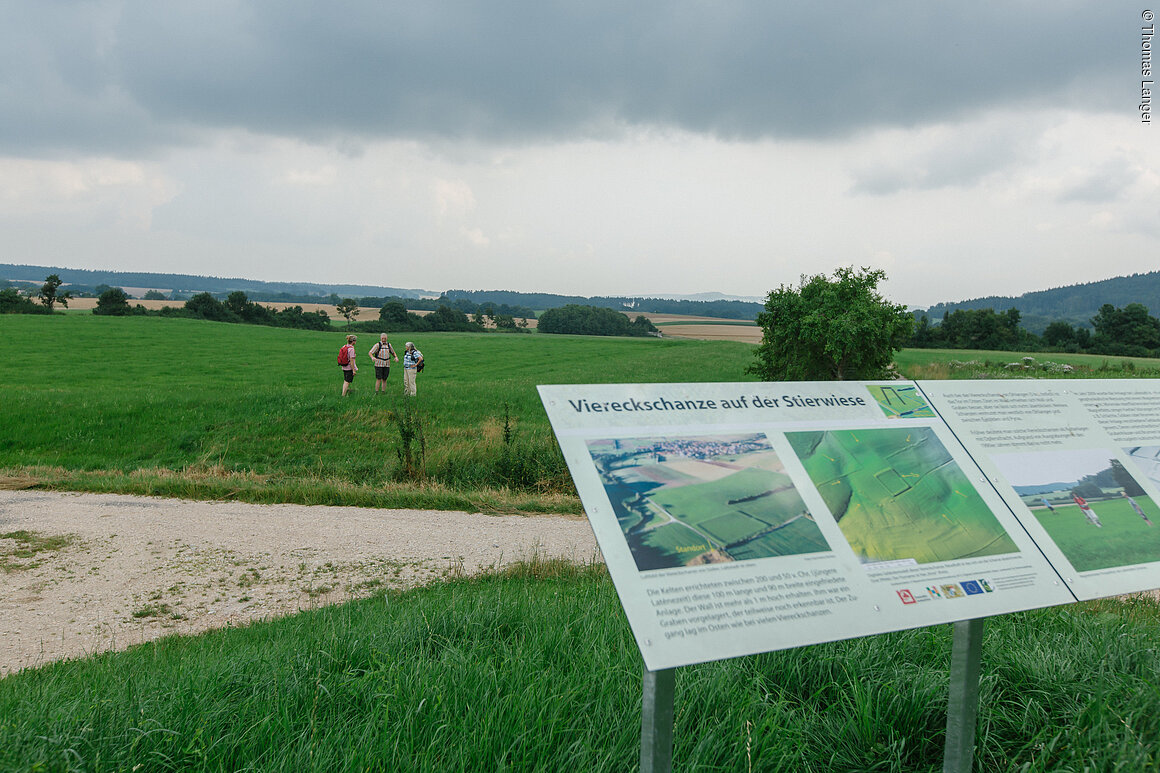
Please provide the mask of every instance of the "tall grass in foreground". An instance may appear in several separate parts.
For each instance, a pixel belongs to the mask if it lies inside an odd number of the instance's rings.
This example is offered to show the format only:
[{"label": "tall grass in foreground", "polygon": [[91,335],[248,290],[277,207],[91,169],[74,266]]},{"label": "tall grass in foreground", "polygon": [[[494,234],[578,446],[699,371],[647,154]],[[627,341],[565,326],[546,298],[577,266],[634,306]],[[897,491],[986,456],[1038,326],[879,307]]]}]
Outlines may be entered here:
[{"label": "tall grass in foreground", "polygon": [[[191,638],[175,637],[86,660],[59,663],[0,679],[0,770],[288,770],[529,770],[624,771],[636,767],[640,734],[640,660],[610,583],[600,568],[539,563],[494,576],[450,582]],[[950,644],[949,625],[681,668],[676,677],[675,768],[702,771],[934,771],[941,766]],[[1156,770],[1160,720],[1160,609],[1150,600],[1094,602],[991,619],[985,637],[977,770],[989,771]]]}]

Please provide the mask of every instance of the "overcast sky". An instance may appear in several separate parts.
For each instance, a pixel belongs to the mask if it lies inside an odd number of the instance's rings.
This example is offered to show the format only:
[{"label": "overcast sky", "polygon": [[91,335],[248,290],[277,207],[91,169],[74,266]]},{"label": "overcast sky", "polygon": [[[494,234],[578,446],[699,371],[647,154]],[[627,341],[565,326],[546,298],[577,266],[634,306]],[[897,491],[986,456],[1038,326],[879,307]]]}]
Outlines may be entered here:
[{"label": "overcast sky", "polygon": [[1091,281],[1160,268],[1160,130],[1140,118],[1145,0],[939,3],[926,0],[835,3],[707,0],[425,2],[256,0],[0,0],[0,262],[431,289],[506,289],[588,295],[674,294],[713,291],[752,296],[846,264],[884,269],[888,298],[914,306]]}]

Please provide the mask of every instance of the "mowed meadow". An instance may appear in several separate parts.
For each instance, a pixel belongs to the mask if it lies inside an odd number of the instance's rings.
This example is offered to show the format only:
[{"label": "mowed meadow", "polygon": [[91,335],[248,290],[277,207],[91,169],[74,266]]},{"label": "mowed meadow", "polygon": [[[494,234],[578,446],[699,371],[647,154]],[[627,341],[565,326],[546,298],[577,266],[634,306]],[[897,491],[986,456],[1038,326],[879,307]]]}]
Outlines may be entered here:
[{"label": "mowed meadow", "polygon": [[[340,398],[341,374],[335,358],[345,335],[179,319],[80,315],[32,316],[0,316],[0,404],[0,476],[52,488],[248,501],[505,511],[580,512],[580,505],[534,386],[540,383],[744,381],[753,348],[743,343],[482,333],[437,333],[415,338],[428,361],[414,400],[403,397],[401,364],[393,364],[386,394],[374,394],[374,369],[367,354],[377,337],[363,334],[357,344],[359,370],[351,397]],[[392,336],[392,343],[401,353],[405,340]],[[410,468],[400,457],[410,452]]]},{"label": "mowed meadow", "polygon": [[[377,337],[363,333],[357,345],[359,368],[352,397],[340,398],[341,374],[335,359],[345,333],[304,331],[182,319],[64,314],[51,316],[0,315],[0,485],[246,501],[516,512],[581,512],[580,504],[535,388],[536,384],[621,382],[746,381],[754,347],[744,341],[473,333],[433,333],[415,338],[428,361],[414,401],[402,397],[402,365],[393,365],[386,394],[374,394],[374,369],[367,353]],[[896,358],[902,375],[913,378],[1155,376],[1160,360],[1041,354],[1030,369],[1004,367],[1022,361],[1019,353],[904,349]],[[406,336],[393,336],[392,343],[401,352]]]}]

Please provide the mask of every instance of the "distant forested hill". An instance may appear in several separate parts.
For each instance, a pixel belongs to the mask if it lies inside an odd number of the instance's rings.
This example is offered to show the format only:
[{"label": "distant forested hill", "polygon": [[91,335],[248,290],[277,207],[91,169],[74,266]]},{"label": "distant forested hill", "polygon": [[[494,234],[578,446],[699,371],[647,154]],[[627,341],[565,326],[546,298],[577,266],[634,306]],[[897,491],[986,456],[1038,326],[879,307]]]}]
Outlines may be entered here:
[{"label": "distant forested hill", "polygon": [[1160,312],[1160,271],[1157,271],[1026,293],[1018,297],[994,296],[932,306],[926,313],[933,322],[941,319],[944,313],[961,309],[967,310],[991,308],[998,312],[1013,308],[1019,309],[1025,322],[1032,318],[1044,318],[1088,326],[1090,319],[1096,315],[1103,304],[1110,304],[1120,309],[1131,303],[1143,304],[1154,315]]},{"label": "distant forested hill", "polygon": [[301,301],[311,297],[327,298],[332,294],[348,297],[373,295],[418,298],[422,294],[420,290],[364,285],[323,284],[299,282],[271,282],[238,278],[226,278],[163,273],[104,271],[0,263],[0,279],[41,283],[50,274],[57,274],[65,284],[92,287],[103,284],[115,287],[149,288],[184,293],[209,292],[213,294],[223,294],[239,290],[246,292],[252,300],[276,300]]}]

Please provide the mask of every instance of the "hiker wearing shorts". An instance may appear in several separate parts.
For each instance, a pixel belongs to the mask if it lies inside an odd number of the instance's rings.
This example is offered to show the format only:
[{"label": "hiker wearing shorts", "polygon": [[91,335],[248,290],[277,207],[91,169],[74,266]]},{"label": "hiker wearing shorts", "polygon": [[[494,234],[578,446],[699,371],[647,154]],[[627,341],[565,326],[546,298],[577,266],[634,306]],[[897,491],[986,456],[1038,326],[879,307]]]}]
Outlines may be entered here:
[{"label": "hiker wearing shorts", "polygon": [[389,375],[391,356],[398,363],[399,358],[388,341],[387,333],[382,333],[379,340],[368,353],[372,359],[375,369],[376,378],[375,393],[385,393],[387,379]]},{"label": "hiker wearing shorts", "polygon": [[347,361],[344,365],[340,363],[343,373],[343,377],[342,396],[347,396],[350,391],[354,375],[359,371],[355,362],[356,354],[354,344],[357,340],[357,336],[351,335],[346,336],[347,344],[342,348],[346,351],[347,357]]},{"label": "hiker wearing shorts", "polygon": [[414,396],[417,394],[416,384],[417,374],[423,363],[423,355],[415,346],[412,342],[406,342],[405,347],[405,353],[403,358],[404,376],[404,389],[405,395]]}]

